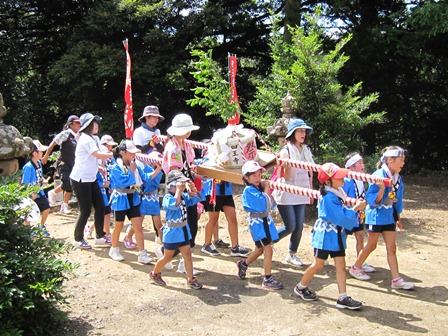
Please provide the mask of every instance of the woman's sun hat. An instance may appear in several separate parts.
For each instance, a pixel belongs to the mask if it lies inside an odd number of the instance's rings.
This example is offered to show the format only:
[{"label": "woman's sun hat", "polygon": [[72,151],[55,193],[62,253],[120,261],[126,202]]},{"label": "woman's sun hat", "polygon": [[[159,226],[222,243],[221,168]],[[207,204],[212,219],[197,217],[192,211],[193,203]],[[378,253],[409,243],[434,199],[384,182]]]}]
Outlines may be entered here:
[{"label": "woman's sun hat", "polygon": [[94,115],[91,113],[88,112],[81,115],[80,119],[81,125],[79,132],[80,132],[87,128],[94,119],[97,123],[100,123],[102,119],[102,118],[96,115]]},{"label": "woman's sun hat", "polygon": [[142,116],[138,119],[140,122],[144,122],[145,117],[150,116],[154,116],[159,118],[159,122],[161,122],[166,118],[161,115],[160,114],[158,107],[154,105],[149,105],[144,108]]},{"label": "woman's sun hat", "polygon": [[311,127],[305,123],[302,119],[297,119],[299,118],[295,119],[291,119],[288,125],[288,130],[286,136],[286,138],[289,138],[293,134],[296,129],[302,128],[306,129],[306,134],[309,135],[312,133],[312,127]]},{"label": "woman's sun hat", "polygon": [[179,136],[184,135],[191,131],[200,129],[199,128],[199,126],[193,125],[193,123],[192,119],[188,114],[182,113],[175,116],[172,121],[172,125],[167,129],[167,133],[170,135],[175,136]]}]

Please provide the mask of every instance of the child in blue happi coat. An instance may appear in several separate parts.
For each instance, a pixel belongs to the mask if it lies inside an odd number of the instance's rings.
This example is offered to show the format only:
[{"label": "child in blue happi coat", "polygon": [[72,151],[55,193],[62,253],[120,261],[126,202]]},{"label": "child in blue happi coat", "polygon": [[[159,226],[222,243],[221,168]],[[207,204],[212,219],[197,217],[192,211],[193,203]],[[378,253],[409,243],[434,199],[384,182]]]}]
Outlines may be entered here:
[{"label": "child in blue happi coat", "polygon": [[246,260],[240,260],[237,262],[238,274],[239,279],[245,279],[248,266],[264,253],[264,270],[265,274],[263,279],[262,288],[269,290],[278,290],[283,289],[283,284],[272,276],[272,263],[273,251],[271,243],[279,239],[279,237],[274,222],[270,214],[270,212],[276,205],[274,200],[270,193],[269,184],[269,180],[262,180],[262,173],[266,170],[255,161],[247,161],[242,168],[243,181],[246,185],[242,197],[242,203],[245,211],[249,212],[249,229],[256,247],[254,251],[250,253]]},{"label": "child in blue happi coat", "polygon": [[193,275],[193,266],[191,252],[190,241],[192,236],[190,230],[187,217],[187,207],[194,206],[203,199],[197,191],[193,181],[189,179],[179,170],[172,170],[167,174],[166,183],[168,192],[164,197],[162,203],[163,208],[166,212],[166,222],[162,229],[163,235],[163,245],[164,247],[163,256],[159,258],[153,270],[149,275],[156,285],[167,285],[161,276],[161,271],[165,265],[171,261],[176,251],[179,250],[182,255],[187,277],[187,284],[194,289],[201,289],[202,285]]},{"label": "child in blue happi coat", "polygon": [[[344,178],[344,184],[343,188],[346,193],[348,197],[355,198],[365,198],[365,186],[363,181],[358,180],[348,177]],[[364,216],[360,215],[362,216],[358,216],[359,225],[355,227],[351,230],[346,230],[346,235],[354,235],[356,240],[356,255],[358,256],[360,252],[364,246],[364,237],[365,233]],[[345,161],[345,168],[358,173],[364,173],[364,162],[362,157],[359,153],[355,152],[346,156]],[[369,273],[375,272],[375,268],[370,265],[366,263],[363,263],[362,268],[364,272]]]},{"label": "child in blue happi coat", "polygon": [[372,175],[391,179],[392,185],[387,187],[383,184],[379,183],[371,183],[366,194],[366,199],[368,203],[366,210],[366,223],[368,234],[368,241],[366,245],[359,254],[356,262],[349,270],[350,274],[356,278],[362,280],[369,280],[370,278],[361,268],[363,264],[368,257],[376,248],[379,237],[381,234],[385,243],[387,252],[387,259],[392,276],[391,287],[394,289],[402,289],[409,290],[415,287],[414,283],[406,281],[400,277],[396,252],[396,232],[402,230],[402,224],[400,219],[400,215],[404,206],[403,202],[404,186],[401,176],[399,174],[405,163],[405,159],[406,151],[398,146],[388,146],[382,153],[381,159],[377,165],[377,169]]},{"label": "child in blue happi coat", "polygon": [[[50,207],[49,202],[42,188],[42,187],[46,182],[43,177],[43,168],[41,160],[43,156],[43,152],[47,150],[48,146],[43,146],[39,140],[33,140],[33,145],[34,147],[32,152],[30,155],[30,160],[23,166],[22,171],[22,177],[21,184],[27,184],[40,187],[40,189],[37,194],[33,194],[31,197],[37,205],[40,211],[41,215],[41,220],[40,227],[43,231],[44,236],[49,237],[50,233],[46,230],[45,223],[47,219],[50,212]],[[29,225],[29,222],[24,223]]]},{"label": "child in blue happi coat", "polygon": [[118,245],[119,238],[126,215],[131,222],[135,231],[136,240],[139,252],[138,258],[138,262],[145,264],[151,263],[152,259],[144,248],[144,240],[141,216],[140,213],[140,203],[139,188],[142,184],[142,179],[143,171],[135,164],[135,154],[140,152],[132,141],[126,140],[114,149],[114,155],[116,157],[116,163],[111,166],[110,175],[111,173],[111,182],[114,187],[110,202],[112,211],[114,209],[115,223],[114,230],[112,234],[112,245],[109,252],[109,256],[114,260],[119,261],[125,260],[121,254]]},{"label": "child in blue happi coat", "polygon": [[352,208],[345,206],[346,195],[342,188],[345,178],[350,170],[343,169],[332,163],[325,163],[320,168],[318,174],[318,179],[321,184],[321,195],[318,201],[318,217],[313,229],[312,244],[315,260],[306,270],[301,280],[294,289],[295,294],[306,301],[318,300],[316,294],[308,289],[308,284],[312,279],[324,266],[325,262],[329,256],[334,259],[339,296],[335,307],[339,308],[358,309],[362,307],[362,303],[354,300],[346,294],[346,281],[345,258],[346,240],[345,229],[349,230],[358,225],[357,212],[364,209],[366,205],[366,201],[362,199],[358,199],[355,206]]}]

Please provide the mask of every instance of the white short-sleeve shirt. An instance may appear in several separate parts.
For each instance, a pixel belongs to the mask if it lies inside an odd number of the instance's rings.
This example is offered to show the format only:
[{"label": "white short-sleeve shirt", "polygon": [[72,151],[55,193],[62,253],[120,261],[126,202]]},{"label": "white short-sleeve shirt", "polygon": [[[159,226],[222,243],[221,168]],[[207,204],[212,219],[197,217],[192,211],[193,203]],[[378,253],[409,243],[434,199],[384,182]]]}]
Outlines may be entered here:
[{"label": "white short-sleeve shirt", "polygon": [[153,134],[160,135],[161,133],[159,129],[157,129],[153,132],[140,126],[141,127],[136,128],[133,135],[133,140],[134,144],[138,146],[142,146],[142,147],[146,145],[151,141]]},{"label": "white short-sleeve shirt", "polygon": [[76,181],[81,182],[95,182],[98,169],[98,161],[92,154],[99,150],[97,143],[93,137],[82,132],[76,145],[75,156],[75,161],[73,169],[70,175],[70,178]]}]

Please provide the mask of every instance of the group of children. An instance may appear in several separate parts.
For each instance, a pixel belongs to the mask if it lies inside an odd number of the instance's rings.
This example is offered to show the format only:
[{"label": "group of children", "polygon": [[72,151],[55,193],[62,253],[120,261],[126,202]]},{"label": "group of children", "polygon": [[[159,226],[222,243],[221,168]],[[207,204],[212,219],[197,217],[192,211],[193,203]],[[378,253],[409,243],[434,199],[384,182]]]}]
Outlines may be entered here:
[{"label": "group of children", "polygon": [[[202,289],[202,284],[195,278],[191,255],[195,232],[191,231],[188,210],[202,201],[210,215],[206,228],[206,239],[201,251],[209,255],[219,255],[211,237],[216,230],[220,211],[224,212],[229,222],[229,231],[232,242],[231,255],[247,258],[237,261],[237,276],[245,280],[248,266],[264,254],[264,274],[262,288],[270,290],[283,289],[283,284],[272,275],[273,244],[279,240],[282,230],[277,230],[270,214],[277,204],[271,193],[269,180],[263,179],[264,168],[254,161],[245,162],[242,168],[242,177],[246,186],[242,196],[243,209],[249,213],[249,229],[256,248],[251,252],[239,245],[236,224],[235,206],[230,192],[225,190],[232,187],[224,183],[218,187],[221,198],[210,202],[212,195],[217,193],[215,182],[208,188],[209,194],[199,193],[192,178],[197,176],[189,164],[185,169],[186,153],[181,149],[179,170],[171,166],[166,175],[166,192],[161,206],[166,211],[166,224],[162,227],[158,194],[158,188],[162,175],[162,165],[158,163],[151,165],[136,161],[135,154],[142,152],[153,156],[153,162],[165,162],[165,156],[155,150],[158,143],[157,123],[162,120],[157,107],[146,108],[143,117],[153,120],[154,125],[142,127],[151,134],[147,140],[143,132],[139,137],[143,139],[139,145],[130,140],[122,141],[118,146],[108,134],[99,141],[106,151],[113,152],[114,158],[100,163],[104,168],[98,172],[97,181],[100,186],[106,206],[106,224],[110,223],[110,213],[114,212],[115,226],[112,235],[107,224],[104,229],[111,242],[109,256],[114,260],[123,261],[118,244],[126,215],[132,223],[132,229],[123,241],[127,248],[139,250],[138,261],[148,265],[152,260],[144,248],[142,223],[145,215],[152,216],[161,245],[156,252],[158,260],[149,276],[156,285],[166,285],[160,274],[164,268],[171,269],[171,259],[180,253],[188,285],[194,289]],[[383,153],[374,176],[388,178],[394,181],[390,187],[380,183],[371,183],[366,193],[362,182],[347,178],[350,171],[364,172],[363,158],[357,153],[352,153],[346,158],[345,169],[331,163],[322,164],[318,173],[321,194],[318,200],[318,218],[314,225],[311,245],[314,249],[314,261],[306,270],[294,290],[295,294],[306,301],[316,300],[317,296],[308,287],[311,280],[324,266],[329,256],[334,259],[339,296],[336,304],[337,308],[359,309],[363,305],[346,294],[346,266],[345,262],[346,234],[354,234],[356,238],[357,260],[349,269],[350,275],[360,280],[370,280],[368,273],[376,270],[365,262],[376,246],[381,233],[386,244],[387,258],[392,275],[391,287],[397,289],[412,289],[415,285],[402,279],[399,274],[396,253],[396,232],[402,229],[400,214],[403,209],[403,183],[399,174],[405,163],[405,152],[401,147],[390,146]],[[22,183],[44,185],[41,160],[46,147],[36,140],[30,162],[24,166]],[[49,210],[49,205],[42,191],[33,196],[42,213],[43,229]],[[311,129],[301,119],[293,121],[293,133]],[[195,128],[189,118],[188,125],[178,124],[176,130],[186,129],[186,139]],[[352,208],[346,204],[347,196],[358,199]],[[308,132],[301,132],[296,138],[301,145]],[[297,246],[290,250],[290,257],[294,260]],[[364,247],[364,231],[368,231],[368,241]],[[215,243],[226,244],[215,235]],[[136,245],[131,238],[135,233]]]}]

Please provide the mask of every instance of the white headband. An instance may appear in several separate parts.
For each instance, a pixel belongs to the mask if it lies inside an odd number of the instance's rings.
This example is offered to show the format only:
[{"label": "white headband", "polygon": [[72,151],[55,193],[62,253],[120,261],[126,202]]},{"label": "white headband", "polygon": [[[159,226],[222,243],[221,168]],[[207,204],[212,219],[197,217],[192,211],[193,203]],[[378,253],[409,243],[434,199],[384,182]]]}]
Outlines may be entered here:
[{"label": "white headband", "polygon": [[345,163],[345,168],[348,168],[352,166],[357,162],[362,159],[361,155],[357,154],[353,156]]},{"label": "white headband", "polygon": [[381,162],[386,162],[386,158],[391,157],[396,157],[405,156],[405,150],[399,147],[395,149],[389,149],[384,152],[381,158]]}]

